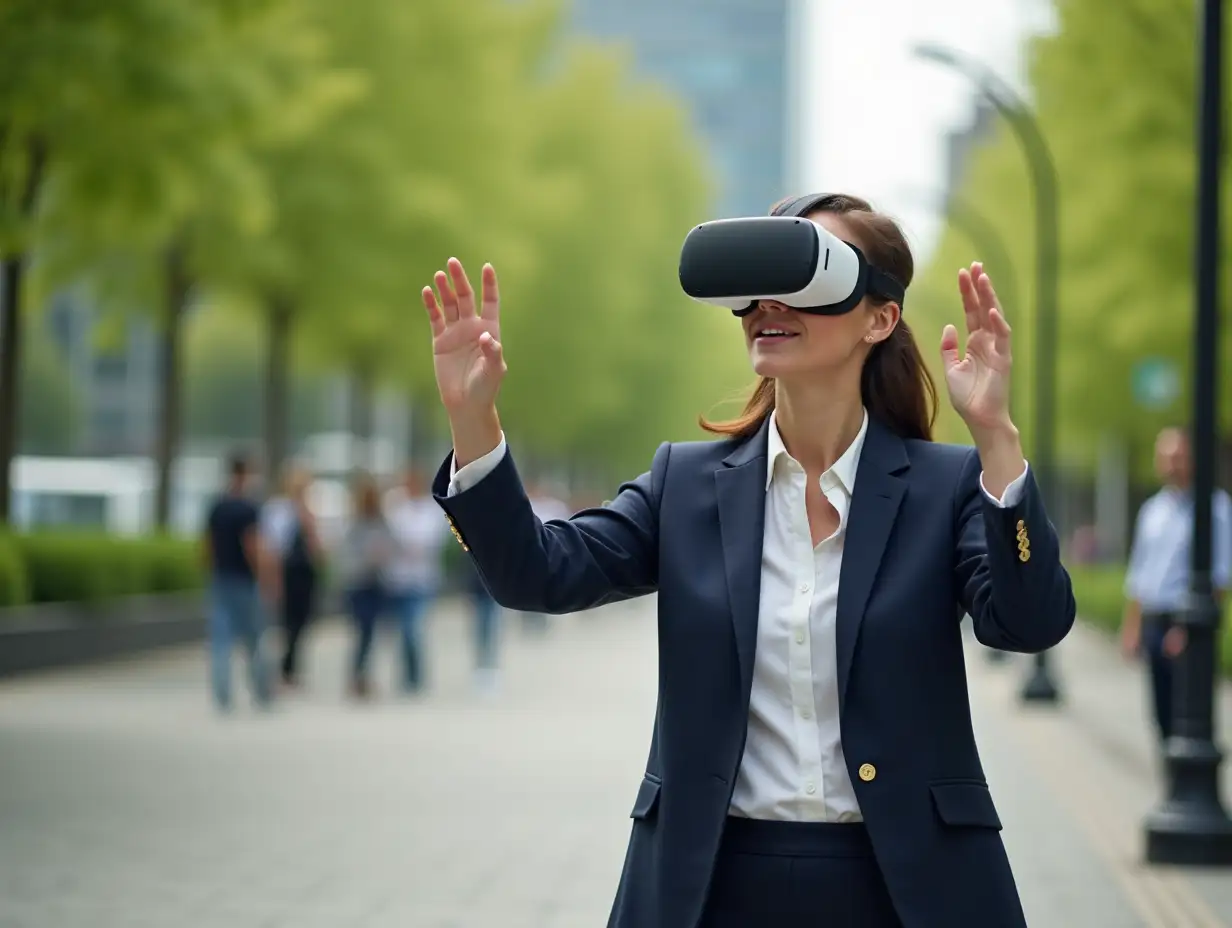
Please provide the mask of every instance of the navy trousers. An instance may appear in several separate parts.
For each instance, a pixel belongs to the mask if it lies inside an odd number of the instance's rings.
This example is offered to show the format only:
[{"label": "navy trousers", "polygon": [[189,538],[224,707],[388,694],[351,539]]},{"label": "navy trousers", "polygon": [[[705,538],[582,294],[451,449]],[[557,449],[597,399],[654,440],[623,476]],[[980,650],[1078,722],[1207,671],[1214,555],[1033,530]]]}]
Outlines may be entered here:
[{"label": "navy trousers", "polygon": [[1164,653],[1164,639],[1173,622],[1173,614],[1145,614],[1142,623],[1141,649],[1148,665],[1152,695],[1152,705],[1158,734],[1161,741],[1166,741],[1171,735],[1173,711],[1174,659]]},{"label": "navy trousers", "polygon": [[862,824],[772,822],[729,817],[726,824],[702,928],[774,928],[792,926],[812,928],[902,928],[875,859],[867,831]]}]

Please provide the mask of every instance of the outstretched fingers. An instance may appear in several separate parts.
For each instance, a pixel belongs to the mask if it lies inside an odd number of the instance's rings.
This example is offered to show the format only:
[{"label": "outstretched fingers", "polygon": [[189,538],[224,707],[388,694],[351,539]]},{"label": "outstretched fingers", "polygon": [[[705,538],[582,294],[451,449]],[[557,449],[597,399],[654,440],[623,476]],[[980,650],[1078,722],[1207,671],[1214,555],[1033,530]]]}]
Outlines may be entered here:
[{"label": "outstretched fingers", "polygon": [[483,319],[496,322],[499,318],[499,310],[500,298],[496,271],[490,263],[485,263],[482,270],[482,296],[481,315]]},{"label": "outstretched fingers", "polygon": [[981,309],[974,276],[975,265],[973,263],[971,271],[963,267],[958,273],[958,285],[963,307],[966,328],[968,335],[979,330],[981,322]]},{"label": "outstretched fingers", "polygon": [[456,258],[450,258],[447,264],[450,277],[457,296],[460,319],[476,316],[475,294],[461,262]]},{"label": "outstretched fingers", "polygon": [[445,331],[445,321],[443,313],[432,287],[424,287],[421,293],[422,299],[428,315],[432,333],[434,338],[441,336]]},{"label": "outstretched fingers", "polygon": [[434,277],[434,284],[439,294],[439,298],[445,322],[447,324],[458,321],[459,311],[458,299],[452,288],[448,276],[442,271],[437,271]]},{"label": "outstretched fingers", "polygon": [[952,324],[947,324],[943,329],[940,347],[941,354],[944,366],[947,370],[960,363],[962,357],[960,352],[958,332]]},{"label": "outstretched fingers", "polygon": [[994,308],[1000,309],[1000,304],[989,275],[983,271],[981,266],[980,273],[976,281],[977,290],[983,312],[986,314]]},{"label": "outstretched fingers", "polygon": [[990,322],[990,328],[994,337],[994,347],[998,354],[1005,357],[1009,357],[1011,352],[1011,337],[1012,331],[1003,313],[999,307],[995,307],[989,312]]}]

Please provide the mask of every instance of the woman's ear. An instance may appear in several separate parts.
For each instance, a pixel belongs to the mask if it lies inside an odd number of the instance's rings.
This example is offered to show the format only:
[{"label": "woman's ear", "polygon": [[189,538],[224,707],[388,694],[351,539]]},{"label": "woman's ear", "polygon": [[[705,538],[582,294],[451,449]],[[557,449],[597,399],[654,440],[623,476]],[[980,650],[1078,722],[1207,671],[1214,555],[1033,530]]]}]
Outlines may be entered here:
[{"label": "woman's ear", "polygon": [[865,336],[866,340],[872,343],[883,341],[891,336],[901,317],[901,308],[897,302],[888,302],[872,308],[870,315],[870,326]]}]

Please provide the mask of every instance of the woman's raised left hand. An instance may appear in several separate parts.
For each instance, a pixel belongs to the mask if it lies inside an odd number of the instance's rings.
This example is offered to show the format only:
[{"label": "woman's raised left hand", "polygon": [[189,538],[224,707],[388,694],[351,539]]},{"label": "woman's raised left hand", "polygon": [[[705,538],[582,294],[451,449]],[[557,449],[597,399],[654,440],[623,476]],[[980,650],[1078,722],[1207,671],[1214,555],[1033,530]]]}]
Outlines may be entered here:
[{"label": "woman's raised left hand", "polygon": [[960,353],[958,333],[954,325],[946,325],[940,342],[950,403],[962,418],[978,443],[982,435],[1013,429],[1009,411],[1011,356],[1011,330],[1002,312],[990,279],[978,261],[958,272],[958,284],[964,310],[967,335],[965,354]]}]

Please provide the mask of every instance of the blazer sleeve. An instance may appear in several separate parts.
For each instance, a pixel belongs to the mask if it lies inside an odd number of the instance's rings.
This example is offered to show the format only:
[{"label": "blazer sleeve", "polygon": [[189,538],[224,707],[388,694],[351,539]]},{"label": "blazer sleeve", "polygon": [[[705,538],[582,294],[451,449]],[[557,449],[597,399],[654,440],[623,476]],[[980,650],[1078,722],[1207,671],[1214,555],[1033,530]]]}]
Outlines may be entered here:
[{"label": "blazer sleeve", "polygon": [[1022,497],[1015,506],[1001,508],[986,497],[979,482],[982,470],[978,454],[974,448],[966,458],[955,496],[957,543],[955,570],[960,602],[972,619],[975,636],[984,645],[1006,651],[1037,653],[1060,644],[1073,625],[1076,609],[1070,578],[1061,562],[1059,539],[1047,516],[1042,495],[1032,473],[1028,473]]},{"label": "blazer sleeve", "polygon": [[658,523],[660,500],[671,448],[666,442],[659,447],[649,471],[621,486],[614,500],[603,507],[584,510],[567,519],[543,522],[535,515],[509,452],[476,485],[449,497],[448,493],[452,454],[445,461],[434,479],[433,496],[445,512],[456,540],[467,550],[493,599],[509,609],[560,615],[655,592],[658,584]]}]

